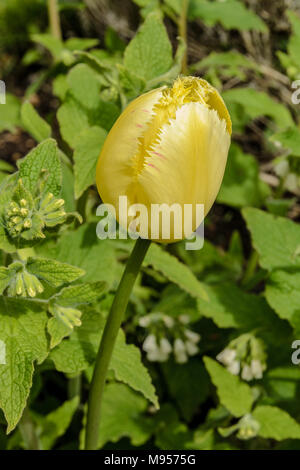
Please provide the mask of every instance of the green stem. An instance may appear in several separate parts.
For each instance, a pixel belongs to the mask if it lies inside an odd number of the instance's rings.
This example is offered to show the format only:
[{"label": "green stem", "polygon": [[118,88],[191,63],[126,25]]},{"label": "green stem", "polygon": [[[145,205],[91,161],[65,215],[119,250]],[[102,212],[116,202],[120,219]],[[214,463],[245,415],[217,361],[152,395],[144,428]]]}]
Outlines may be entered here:
[{"label": "green stem", "polygon": [[132,289],[151,241],[139,238],[137,240],[133,250],[129,258],[118,288],[106,322],[97,356],[90,390],[88,406],[86,434],[85,450],[96,450],[98,446],[99,429],[101,414],[101,406],[107,373],[115,343],[127,306]]},{"label": "green stem", "polygon": [[60,20],[58,9],[57,0],[48,0],[48,12],[50,27],[51,32],[52,36],[60,40],[62,39]]},{"label": "green stem", "polygon": [[80,400],[81,394],[81,386],[82,378],[81,374],[78,375],[69,379],[68,384],[68,395],[69,399],[73,399],[74,397],[78,396]]},{"label": "green stem", "polygon": [[189,0],[182,0],[182,8],[181,13],[178,24],[179,28],[179,34],[182,39],[183,39],[186,46],[186,48],[182,59],[182,63],[181,70],[183,74],[187,74],[188,69],[187,62],[187,16]]},{"label": "green stem", "polygon": [[36,433],[35,426],[30,415],[30,410],[26,407],[24,410],[23,415],[21,419],[19,424],[19,428],[27,449],[30,450],[40,450],[40,443],[38,437]]},{"label": "green stem", "polygon": [[242,280],[242,284],[243,286],[247,285],[249,281],[250,281],[254,274],[258,263],[258,259],[259,259],[257,251],[253,250],[249,258],[245,272]]}]

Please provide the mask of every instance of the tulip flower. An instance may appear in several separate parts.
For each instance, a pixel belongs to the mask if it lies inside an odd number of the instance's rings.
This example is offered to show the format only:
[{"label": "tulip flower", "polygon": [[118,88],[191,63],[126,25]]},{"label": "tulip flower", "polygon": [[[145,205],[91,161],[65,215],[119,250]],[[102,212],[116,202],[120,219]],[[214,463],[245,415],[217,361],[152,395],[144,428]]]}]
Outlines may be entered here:
[{"label": "tulip flower", "polygon": [[[121,226],[131,229],[132,225],[139,236],[128,260],[107,318],[96,359],[89,397],[85,445],[86,450],[97,449],[102,398],[108,370],[115,343],[135,281],[151,241],[172,242],[190,235],[202,221],[198,217],[198,206],[203,206],[202,220],[215,200],[223,177],[230,143],[231,121],[225,105],[218,92],[203,79],[188,77],[177,79],[171,88],[162,87],[145,94],[130,103],[113,126],[105,142],[98,161],[96,179],[99,192],[104,203],[112,207]],[[186,362],[189,356],[198,353],[196,343],[199,337],[191,331],[184,340],[177,336],[174,342],[174,352],[177,362]],[[156,337],[151,335],[144,342],[144,346],[150,360],[165,360],[170,353],[170,346],[165,342],[157,342]],[[151,225],[144,224],[145,220],[130,211],[135,206],[142,213],[145,208]],[[162,215],[162,221],[169,208],[169,233],[165,236],[163,223],[159,224]],[[155,214],[151,209],[165,208],[153,224]],[[123,197],[128,202],[125,211],[121,203]],[[186,214],[186,205],[190,210]],[[173,223],[171,228],[171,214]]]},{"label": "tulip flower", "polygon": [[[137,204],[146,207],[149,219],[148,228],[139,231],[140,236],[160,242],[173,242],[189,236],[200,224],[215,200],[223,178],[230,143],[231,129],[231,120],[225,104],[217,90],[204,80],[196,77],[177,78],[171,88],[164,86],[144,94],[130,103],[113,126],[105,142],[98,161],[96,178],[98,190],[103,202],[111,205],[115,208],[117,221],[126,228],[132,227],[133,216],[120,205],[120,196],[126,196],[128,203],[127,207]],[[175,210],[169,236],[164,237],[161,226],[156,227],[161,219],[154,220],[151,208],[162,206]],[[197,208],[203,204],[202,219],[197,216]],[[184,209],[189,206],[189,211]],[[149,229],[154,226],[154,231]]]}]

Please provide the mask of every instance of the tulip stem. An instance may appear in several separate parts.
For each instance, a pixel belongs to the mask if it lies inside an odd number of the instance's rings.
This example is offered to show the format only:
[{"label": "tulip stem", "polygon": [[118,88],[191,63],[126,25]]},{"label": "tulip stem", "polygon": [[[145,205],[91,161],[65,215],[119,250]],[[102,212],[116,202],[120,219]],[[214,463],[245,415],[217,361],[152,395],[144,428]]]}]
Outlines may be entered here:
[{"label": "tulip stem", "polygon": [[48,12],[50,27],[51,32],[52,36],[60,40],[62,39],[62,34],[61,29],[60,18],[58,8],[57,0],[48,0]]},{"label": "tulip stem", "polygon": [[108,316],[102,337],[96,360],[89,396],[88,407],[85,446],[85,450],[95,450],[98,448],[99,436],[99,430],[101,414],[101,407],[106,378],[117,335],[123,319],[132,289],[149,246],[151,242],[149,240],[138,238],[127,263]]},{"label": "tulip stem", "polygon": [[179,28],[179,34],[180,36],[184,41],[186,47],[182,58],[181,71],[183,74],[187,74],[188,69],[187,62],[187,16],[189,0],[183,0],[182,3],[182,7],[180,16],[178,24]]}]

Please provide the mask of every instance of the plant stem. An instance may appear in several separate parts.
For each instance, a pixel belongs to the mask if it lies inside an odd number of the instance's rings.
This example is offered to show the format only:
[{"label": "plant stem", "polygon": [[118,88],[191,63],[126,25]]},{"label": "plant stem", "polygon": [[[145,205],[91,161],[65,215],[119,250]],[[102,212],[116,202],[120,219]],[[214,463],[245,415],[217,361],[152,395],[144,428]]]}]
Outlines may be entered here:
[{"label": "plant stem", "polygon": [[57,0],[48,0],[48,12],[50,27],[51,32],[52,36],[60,40],[62,39],[60,20],[58,9]]},{"label": "plant stem", "polygon": [[30,450],[40,450],[40,443],[38,437],[36,433],[35,426],[30,415],[30,410],[26,407],[24,410],[23,415],[21,419],[19,424],[19,428],[27,449]]},{"label": "plant stem", "polygon": [[188,70],[187,63],[187,16],[189,0],[182,0],[182,8],[181,13],[178,24],[179,28],[179,33],[180,37],[184,40],[186,47],[182,60],[181,72],[186,75]]},{"label": "plant stem", "polygon": [[80,400],[81,394],[81,384],[82,378],[81,374],[78,375],[69,379],[68,386],[68,395],[69,399],[73,399],[74,397],[78,396]]},{"label": "plant stem", "polygon": [[242,285],[245,286],[250,281],[254,274],[257,266],[258,260],[259,259],[258,254],[256,250],[253,250],[249,258],[247,265],[242,281]]},{"label": "plant stem", "polygon": [[119,285],[106,322],[97,356],[90,390],[88,406],[86,434],[85,450],[96,450],[98,446],[99,429],[101,414],[101,406],[107,373],[115,343],[127,306],[132,289],[149,246],[151,242],[149,240],[138,238],[129,259]]}]

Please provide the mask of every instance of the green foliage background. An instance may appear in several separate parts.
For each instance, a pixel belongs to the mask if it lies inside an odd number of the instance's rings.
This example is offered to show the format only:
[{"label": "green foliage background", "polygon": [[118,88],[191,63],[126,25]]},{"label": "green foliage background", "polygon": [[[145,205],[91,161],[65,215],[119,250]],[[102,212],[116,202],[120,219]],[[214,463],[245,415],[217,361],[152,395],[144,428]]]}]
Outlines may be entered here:
[{"label": "green foliage background", "polygon": [[[270,2],[189,0],[187,12],[187,38],[177,38],[184,16],[183,0],[140,0],[121,2],[92,1],[60,3],[63,40],[54,37],[47,25],[46,1],[34,0],[1,2],[0,13],[1,78],[7,83],[6,104],[0,104],[0,411],[0,449],[82,449],[87,398],[93,366],[105,319],[133,241],[96,239],[96,208],[100,201],[95,189],[95,165],[106,135],[125,106],[138,95],[163,84],[170,84],[180,74],[186,48],[188,56],[188,73],[205,77],[222,92],[233,121],[233,140],[223,183],[216,204],[205,222],[206,238],[202,251],[185,251],[184,242],[164,247],[152,243],[130,301],[123,328],[118,337],[105,390],[99,449],[300,449],[300,368],[292,363],[293,343],[300,335],[300,293],[299,160],[300,152],[299,106],[292,104],[292,82],[300,78],[300,14],[296,7],[289,10],[284,1]],[[163,361],[150,361],[142,347],[146,337],[153,333],[167,339],[174,348],[175,339],[184,335],[187,329],[201,335],[198,352],[179,365],[173,352]],[[233,374],[218,355],[227,349],[237,349],[242,367],[257,358],[263,366],[262,376],[248,380],[242,373]],[[29,153],[22,148],[15,159],[7,143],[21,137],[34,143]]]}]

